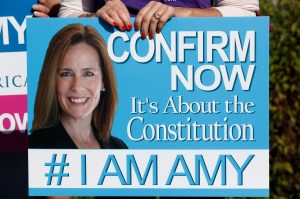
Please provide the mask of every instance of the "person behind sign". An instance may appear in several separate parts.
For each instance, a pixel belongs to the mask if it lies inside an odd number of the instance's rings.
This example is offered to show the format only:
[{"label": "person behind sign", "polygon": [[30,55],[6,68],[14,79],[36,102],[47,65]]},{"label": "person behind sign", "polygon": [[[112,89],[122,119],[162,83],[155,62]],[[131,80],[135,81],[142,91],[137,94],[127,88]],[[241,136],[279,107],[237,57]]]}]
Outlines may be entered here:
[{"label": "person behind sign", "polygon": [[[161,0],[157,1],[151,0],[141,0],[137,1],[127,0],[100,0],[96,1],[88,0],[83,1],[79,0],[62,0],[59,12],[59,17],[98,17],[105,21],[110,25],[115,26],[124,31],[129,30],[134,26],[135,30],[140,30],[142,39],[148,36],[151,40],[156,33],[160,33],[167,21],[173,17],[216,17],[247,16],[256,16],[255,12],[259,10],[259,0],[217,0],[213,1],[209,0],[191,0],[187,1],[179,0]],[[133,25],[131,22],[130,17],[136,17]]]},{"label": "person behind sign", "polygon": [[120,30],[131,30],[133,26],[130,20],[130,16],[137,16],[133,27],[137,30],[140,29],[142,38],[146,38],[147,36],[151,39],[154,37],[155,33],[159,33],[167,22],[167,21],[173,17],[217,17],[248,16],[255,16],[259,10],[259,0],[203,0],[191,0],[187,1],[179,0],[162,0],[158,1],[142,0],[137,1],[127,0],[100,0],[96,1],[86,0],[39,0],[40,5],[33,5],[34,15],[38,17],[50,17],[57,16],[57,8],[60,8],[59,13],[59,17],[98,17],[105,21],[112,26],[118,26]]},{"label": "person behind sign", "polygon": [[80,24],[71,24],[60,30],[52,39],[48,47],[40,77],[34,107],[34,118],[30,136],[29,137],[29,148],[62,148],[66,149],[89,148],[114,148],[123,149],[127,148],[126,144],[121,140],[110,135],[114,116],[117,105],[117,88],[113,65],[107,51],[107,47],[105,42],[96,30],[90,26],[84,26]]}]

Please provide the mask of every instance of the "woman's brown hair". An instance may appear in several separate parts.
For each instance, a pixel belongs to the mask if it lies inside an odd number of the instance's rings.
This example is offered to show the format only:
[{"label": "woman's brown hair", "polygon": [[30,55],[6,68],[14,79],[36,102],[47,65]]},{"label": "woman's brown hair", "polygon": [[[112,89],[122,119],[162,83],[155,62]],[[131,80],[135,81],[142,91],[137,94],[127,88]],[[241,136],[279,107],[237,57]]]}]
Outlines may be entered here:
[{"label": "woman's brown hair", "polygon": [[113,64],[108,54],[106,43],[96,30],[90,26],[84,26],[81,24],[72,24],[65,27],[55,34],[53,38],[52,38],[48,47],[40,76],[35,102],[34,109],[34,118],[31,133],[40,129],[53,127],[59,122],[60,112],[62,111],[59,106],[56,91],[56,78],[57,72],[69,47],[77,44],[83,42],[93,47],[98,52],[100,67],[105,88],[105,92],[101,92],[100,102],[93,112],[92,117],[92,126],[96,129],[98,134],[101,139],[106,140],[109,138],[114,116],[118,101],[117,88]]}]

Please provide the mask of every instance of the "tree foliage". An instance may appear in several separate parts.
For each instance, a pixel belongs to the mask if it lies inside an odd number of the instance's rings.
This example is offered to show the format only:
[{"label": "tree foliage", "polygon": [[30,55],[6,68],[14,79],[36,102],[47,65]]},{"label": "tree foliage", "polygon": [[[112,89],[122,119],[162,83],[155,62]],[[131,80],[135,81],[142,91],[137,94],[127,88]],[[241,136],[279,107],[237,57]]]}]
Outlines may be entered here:
[{"label": "tree foliage", "polygon": [[270,16],[270,21],[273,29],[270,35],[270,192],[271,198],[300,198],[300,133],[300,20],[299,16],[300,8],[300,0],[270,0],[268,1],[260,1],[260,7],[263,14]]}]

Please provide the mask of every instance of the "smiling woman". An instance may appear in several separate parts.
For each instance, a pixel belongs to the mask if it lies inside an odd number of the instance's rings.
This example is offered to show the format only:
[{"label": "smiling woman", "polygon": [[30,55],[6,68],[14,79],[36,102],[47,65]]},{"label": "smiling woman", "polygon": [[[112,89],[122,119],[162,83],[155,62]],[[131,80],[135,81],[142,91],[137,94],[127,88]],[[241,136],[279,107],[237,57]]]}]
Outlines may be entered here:
[{"label": "smiling woman", "polygon": [[96,30],[90,26],[84,26],[80,24],[71,24],[62,29],[52,38],[47,51],[40,77],[35,101],[33,126],[29,140],[29,148],[69,148],[73,149],[80,148],[128,148],[123,141],[110,135],[114,116],[117,105],[117,96],[116,81],[112,62],[107,52],[107,48],[105,42]]}]

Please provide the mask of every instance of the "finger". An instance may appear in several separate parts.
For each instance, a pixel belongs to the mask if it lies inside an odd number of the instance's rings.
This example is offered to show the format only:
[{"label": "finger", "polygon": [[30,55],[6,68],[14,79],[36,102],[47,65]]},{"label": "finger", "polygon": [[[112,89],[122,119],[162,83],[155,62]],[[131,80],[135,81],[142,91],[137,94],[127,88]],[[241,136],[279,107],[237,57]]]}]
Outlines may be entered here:
[{"label": "finger", "polygon": [[34,11],[33,14],[34,16],[42,18],[49,18],[49,15],[46,14],[42,12]]},{"label": "finger", "polygon": [[123,21],[120,17],[118,13],[114,10],[109,10],[111,11],[107,12],[110,18],[111,18],[115,21],[117,22],[119,29],[125,31],[126,29],[126,27]]},{"label": "finger", "polygon": [[47,14],[48,16],[49,10],[46,6],[42,5],[38,5],[36,4],[32,6],[32,8],[35,12],[36,11]]},{"label": "finger", "polygon": [[42,6],[43,5],[47,7],[48,6],[46,0],[39,0],[39,2]]},{"label": "finger", "polygon": [[[150,20],[149,28],[148,31],[149,35],[149,39],[153,39],[154,36],[156,32],[157,27],[159,20],[160,19],[157,19],[153,16]],[[142,31],[145,31],[145,28],[142,28]],[[142,26],[144,27],[144,22]]]},{"label": "finger", "polygon": [[147,15],[145,15],[143,20],[141,29],[142,33],[143,36],[143,34],[148,35],[149,33],[149,38],[151,38],[152,39],[155,33],[156,28],[159,18],[153,16],[156,14],[159,14],[156,16],[160,16],[161,15],[158,11],[161,9],[157,7],[159,6],[155,6],[155,7],[148,11]]},{"label": "finger", "polygon": [[[127,17],[130,18],[130,14],[127,8],[123,2],[122,5],[119,6],[123,7],[123,10]],[[120,2],[122,2],[121,0]]]},{"label": "finger", "polygon": [[162,5],[164,6],[161,6],[159,10],[157,10],[153,16],[150,21],[149,28],[149,39],[152,39],[154,36],[157,30],[158,24],[160,24],[162,19],[166,18],[166,14],[165,13],[167,12],[168,6]]},{"label": "finger", "polygon": [[121,1],[107,1],[105,5],[106,7],[106,8],[114,10],[117,12],[118,11],[122,12],[126,17],[130,18],[130,14],[127,8],[123,2]]},{"label": "finger", "polygon": [[157,34],[160,33],[167,22],[168,20],[174,16],[175,10],[173,7],[169,6],[166,7],[168,8],[164,11],[159,20],[156,28],[156,32]]},{"label": "finger", "polygon": [[[129,31],[132,27],[132,25],[130,19],[130,15],[128,10],[124,4],[123,5],[122,1],[108,1],[105,6],[111,11],[114,11],[112,12],[107,12],[110,16],[112,18],[118,21],[119,21],[118,23],[119,28],[124,31],[128,29]],[[120,22],[119,20],[120,20],[122,21]],[[116,12],[116,16],[115,14]]]},{"label": "finger", "polygon": [[[143,20],[144,20],[144,17],[149,11],[153,6],[156,3],[153,1],[151,1],[139,11],[136,17],[134,25],[135,26],[135,30],[137,30],[141,28]],[[145,37],[147,36],[146,34]]]},{"label": "finger", "polygon": [[104,11],[99,12],[99,9],[96,13],[96,16],[100,18],[108,23],[113,26],[118,26],[118,23],[113,19]]},{"label": "finger", "polygon": [[[157,4],[151,8],[143,18],[142,22],[142,26],[141,29],[142,35],[148,35],[149,33],[150,24],[152,24],[152,27],[155,27],[155,30],[158,22],[158,18],[157,20],[154,16],[154,14],[158,13],[159,15],[158,11],[161,7],[164,4],[159,3],[155,3]],[[152,31],[151,35],[149,35],[152,39],[156,31]]]},{"label": "finger", "polygon": [[121,10],[117,10],[116,12],[118,15],[118,16],[122,21],[124,25],[124,26],[121,27],[121,29],[125,31],[126,29],[131,30],[132,26],[130,19],[130,16],[126,8],[127,13],[123,10],[119,9]]}]

